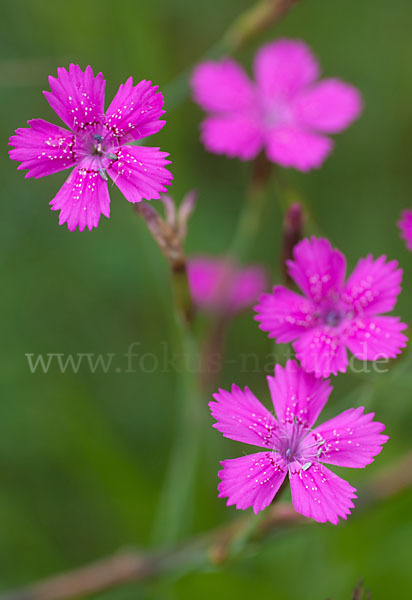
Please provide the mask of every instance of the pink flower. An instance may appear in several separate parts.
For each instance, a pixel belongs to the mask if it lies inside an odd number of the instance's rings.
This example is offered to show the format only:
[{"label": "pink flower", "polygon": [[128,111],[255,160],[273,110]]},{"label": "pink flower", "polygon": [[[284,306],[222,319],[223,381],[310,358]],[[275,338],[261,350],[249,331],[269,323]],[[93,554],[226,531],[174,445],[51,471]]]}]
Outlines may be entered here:
[{"label": "pink flower", "polygon": [[396,261],[386,262],[386,257],[382,256],[375,260],[370,255],[359,261],[349,279],[345,283],[346,260],[342,253],[331,247],[329,240],[313,238],[301,241],[293,250],[294,261],[287,261],[289,274],[303,293],[303,296],[282,286],[275,286],[271,294],[263,295],[255,308],[260,329],[266,332],[279,343],[293,342],[294,350],[304,369],[318,376],[327,377],[332,373],[345,372],[348,364],[347,348],[360,360],[373,360],[394,358],[406,344],[408,338],[400,332],[407,328],[398,317],[378,315],[392,311],[401,288],[402,271]]},{"label": "pink flower", "polygon": [[250,265],[246,267],[240,267],[234,262],[227,258],[202,257],[200,256],[189,259],[188,266],[189,285],[194,303],[200,308],[206,311],[224,314],[237,312],[249,308],[267,287],[267,280],[265,271],[262,267],[255,265]]},{"label": "pink flower", "polygon": [[405,240],[407,248],[412,252],[412,210],[404,210],[401,215],[401,219],[398,223],[398,227],[400,228],[401,232],[401,237]]},{"label": "pink flower", "polygon": [[104,107],[104,96],[105,82],[101,73],[95,77],[90,66],[83,72],[79,66],[71,64],[69,70],[58,68],[58,78],[48,77],[52,92],[43,92],[51,107],[67,126],[69,130],[40,119],[29,120],[30,128],[18,129],[8,142],[15,148],[10,151],[10,158],[22,162],[17,169],[28,169],[27,177],[39,178],[68,168],[75,167],[51,203],[53,210],[60,210],[59,224],[67,223],[69,230],[97,227],[101,213],[109,218],[110,204],[107,181],[109,176],[128,200],[133,203],[146,199],[158,199],[172,179],[170,172],[164,168],[170,161],[166,160],[167,154],[157,148],[125,145],[158,132],[166,122],[158,119],[163,113],[163,97],[151,83],[144,80],[134,86],[131,77],[121,85],[105,114]]},{"label": "pink flower", "polygon": [[263,406],[247,387],[243,391],[233,384],[231,393],[221,389],[208,404],[217,423],[213,425],[227,438],[264,448],[266,451],[220,462],[224,468],[218,473],[221,480],[218,486],[219,496],[228,498],[227,505],[233,505],[242,510],[252,507],[256,514],[270,504],[288,474],[291,487],[293,505],[296,511],[319,522],[330,522],[337,525],[339,517],[346,519],[353,505],[356,489],[325,467],[324,463],[343,467],[364,468],[381,451],[381,447],[389,438],[381,433],[385,428],[383,424],[373,421],[374,413],[363,414],[364,407],[352,408],[313,429],[313,425],[327,401],[332,388],[328,381],[318,379],[302,370],[294,361],[288,361],[285,368],[275,365],[275,377],[267,377],[276,417]]},{"label": "pink flower", "polygon": [[359,115],[362,109],[361,95],[356,88],[337,79],[318,80],[320,73],[318,62],[304,42],[284,39],[263,46],[257,53],[254,64],[255,84],[251,81],[241,66],[229,58],[201,63],[194,71],[191,82],[194,100],[209,113],[202,125],[202,141],[208,151],[246,160],[254,159],[264,147],[270,160],[284,167],[292,167],[304,171],[320,167],[333,147],[333,141],[325,135],[341,132]]}]

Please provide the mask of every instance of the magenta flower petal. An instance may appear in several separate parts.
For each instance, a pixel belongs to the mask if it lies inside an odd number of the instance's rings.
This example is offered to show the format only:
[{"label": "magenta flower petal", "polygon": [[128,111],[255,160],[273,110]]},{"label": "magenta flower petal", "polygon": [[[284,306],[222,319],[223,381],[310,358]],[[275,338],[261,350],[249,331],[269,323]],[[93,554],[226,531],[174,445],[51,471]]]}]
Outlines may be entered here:
[{"label": "magenta flower petal", "polygon": [[135,203],[145,199],[147,200],[160,198],[160,194],[167,191],[166,185],[169,185],[173,178],[171,173],[164,167],[171,163],[165,158],[170,155],[156,148],[141,146],[122,146],[117,152],[117,160],[111,163],[107,171],[108,174],[129,202]]},{"label": "magenta flower petal", "polygon": [[266,96],[271,98],[275,97],[290,98],[315,81],[319,76],[319,64],[307,45],[303,42],[295,40],[282,39],[264,46],[257,53],[254,64],[254,72],[259,90]]},{"label": "magenta flower petal", "polygon": [[282,286],[274,286],[272,294],[265,294],[260,297],[259,304],[254,307],[257,314],[254,318],[259,322],[259,328],[263,331],[269,332],[269,338],[276,338],[279,343],[287,343],[294,340],[311,326],[313,321],[315,308],[312,302],[306,298]]},{"label": "magenta flower petal", "polygon": [[213,426],[227,438],[257,446],[273,448],[273,433],[277,428],[277,423],[274,417],[259,401],[247,387],[243,390],[233,384],[231,393],[221,389],[217,393],[213,395],[215,402],[211,401],[209,405],[213,418],[217,421]]},{"label": "magenta flower petal", "polygon": [[351,408],[314,429],[309,438],[315,439],[320,435],[325,442],[321,448],[320,460],[324,463],[345,467],[362,468],[371,463],[382,450],[382,445],[388,441],[389,437],[380,433],[386,428],[383,423],[373,421],[374,413],[364,414],[364,407]]},{"label": "magenta flower petal", "polygon": [[358,90],[354,87],[344,82],[337,79],[326,79],[302,92],[297,99],[296,108],[296,114],[299,122],[312,129],[326,133],[337,133],[348,127],[360,114],[362,110],[362,98]]},{"label": "magenta flower petal", "polygon": [[232,311],[238,311],[247,309],[255,302],[263,290],[267,289],[268,282],[265,269],[258,265],[253,265],[239,268],[235,274],[232,291],[231,304]]},{"label": "magenta flower petal", "polygon": [[295,126],[284,126],[275,128],[267,134],[267,155],[270,160],[286,168],[295,168],[304,172],[320,167],[329,153],[331,152],[334,142],[325,136],[303,130]]},{"label": "magenta flower petal", "polygon": [[277,417],[282,422],[292,422],[295,420],[299,423],[309,427],[313,425],[326,403],[332,390],[330,383],[325,380],[321,380],[302,370],[295,361],[289,360],[284,368],[276,364],[274,377],[270,376],[267,377],[270,392]]},{"label": "magenta flower petal", "polygon": [[261,452],[234,459],[229,459],[221,462],[223,469],[218,474],[221,480],[218,486],[219,498],[228,498],[227,506],[236,505],[236,508],[243,510],[252,507],[255,514],[267,507],[271,502],[285,479],[287,471],[282,469],[276,462],[272,453]]},{"label": "magenta flower petal", "polygon": [[401,215],[401,220],[397,223],[401,233],[401,237],[405,240],[408,250],[412,251],[412,210],[404,210]]},{"label": "magenta flower petal", "polygon": [[81,232],[87,227],[90,230],[98,225],[101,213],[108,218],[110,214],[110,200],[107,183],[97,172],[89,170],[83,167],[76,167],[71,173],[57,194],[50,203],[53,210],[60,210],[59,221],[60,225],[67,223],[69,231],[73,231],[78,227]]},{"label": "magenta flower petal", "polygon": [[121,145],[156,133],[162,129],[166,122],[158,119],[166,112],[162,109],[164,101],[162,95],[158,90],[158,86],[153,86],[151,81],[142,80],[135,86],[133,86],[133,80],[131,76],[124,84],[120,85],[119,89],[113,100],[107,110],[105,120],[105,127],[110,130]]},{"label": "magenta flower petal", "polygon": [[256,157],[262,148],[264,141],[264,136],[259,124],[255,119],[243,114],[233,114],[206,118],[201,125],[201,138],[207,150],[216,154],[224,154],[230,157],[237,157],[242,160],[250,160]]},{"label": "magenta flower petal", "polygon": [[296,511],[319,522],[330,522],[337,525],[339,518],[346,519],[354,505],[352,501],[356,497],[355,493],[356,489],[352,487],[349,483],[342,479],[322,465],[316,465],[305,471],[296,472],[290,475],[290,480],[292,496],[292,502]]},{"label": "magenta flower petal", "polygon": [[255,100],[255,94],[253,86],[249,78],[243,69],[233,60],[227,58],[217,62],[210,61],[202,63],[195,68],[191,79],[191,83],[195,102],[196,102],[206,110],[219,113],[232,113],[234,109],[241,111],[253,107]]},{"label": "magenta flower petal", "polygon": [[16,135],[10,137],[9,144],[15,147],[9,153],[11,159],[22,162],[17,169],[28,169],[26,178],[33,177],[38,178],[55,173],[73,166],[76,162],[74,151],[75,137],[72,132],[50,123],[42,119],[35,119],[28,122],[30,128],[20,128],[16,130]]},{"label": "magenta flower petal", "polygon": [[408,339],[402,332],[407,329],[407,325],[401,322],[398,317],[384,316],[372,317],[363,318],[359,317],[353,320],[348,327],[346,343],[351,352],[360,360],[374,360],[394,358],[401,353],[401,349],[406,347]]},{"label": "magenta flower petal", "polygon": [[243,160],[250,160],[256,157],[262,148],[264,141],[263,130],[258,117],[256,102],[256,95],[252,84],[243,69],[232,60],[225,59],[219,62],[208,62],[200,64],[194,71],[191,82],[195,101],[201,105],[204,109],[215,114],[204,120],[201,127],[201,136],[206,149],[214,153],[237,157]]},{"label": "magenta flower petal", "polygon": [[306,298],[282,286],[274,286],[272,293],[261,295],[259,304],[254,307],[257,314],[254,318],[259,322],[259,327],[261,330],[269,333],[269,338],[276,338],[279,343],[287,343],[294,340],[311,326],[313,321],[315,308],[312,302]]},{"label": "magenta flower petal", "polygon": [[345,372],[348,364],[347,351],[344,343],[342,343],[341,337],[339,332],[335,331],[330,327],[317,327],[306,332],[297,339],[293,344],[296,355],[305,370],[316,375],[316,377],[327,377],[331,374],[336,375],[340,372]]},{"label": "magenta flower petal", "polygon": [[214,312],[226,308],[227,302],[227,286],[226,288],[227,275],[231,270],[226,261],[208,257],[199,256],[190,259],[187,266],[190,289],[193,301],[200,308]]},{"label": "magenta flower petal", "polygon": [[396,304],[397,296],[401,293],[402,270],[398,268],[397,261],[386,262],[386,257],[382,256],[375,260],[370,255],[363,259],[360,259],[355,269],[349,278],[345,286],[342,297],[345,303],[351,306],[357,315],[369,314],[385,313],[393,310]]},{"label": "magenta flower petal", "polygon": [[289,273],[296,283],[305,294],[316,302],[320,300],[340,293],[343,285],[346,269],[346,261],[344,256],[340,251],[333,249],[329,241],[326,239],[312,237],[311,239],[303,239],[294,249],[294,261],[288,261],[288,267]]},{"label": "magenta flower petal", "polygon": [[190,289],[193,300],[197,307],[203,310],[220,314],[232,314],[250,307],[256,300],[263,290],[267,289],[267,278],[265,270],[260,265],[241,266],[226,257],[204,257],[200,256],[191,258],[188,262],[188,273]]},{"label": "magenta flower petal", "polygon": [[95,77],[90,66],[83,72],[78,65],[71,64],[68,71],[64,68],[57,68],[58,78],[50,76],[49,81],[52,92],[43,92],[51,107],[70,129],[77,132],[94,123],[100,121],[104,114],[104,99],[105,83],[101,72]]}]

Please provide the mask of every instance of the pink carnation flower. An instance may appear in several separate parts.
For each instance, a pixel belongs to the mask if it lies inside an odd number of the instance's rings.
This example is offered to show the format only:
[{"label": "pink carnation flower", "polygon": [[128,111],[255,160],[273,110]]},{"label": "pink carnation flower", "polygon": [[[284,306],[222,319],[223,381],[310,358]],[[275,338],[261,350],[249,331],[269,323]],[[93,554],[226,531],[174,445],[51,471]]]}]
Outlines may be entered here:
[{"label": "pink carnation flower", "polygon": [[333,147],[333,141],[324,134],[333,134],[342,131],[360,114],[362,107],[361,95],[356,88],[337,79],[326,79],[319,81],[320,69],[317,61],[306,44],[301,41],[283,39],[263,46],[257,53],[254,64],[255,84],[251,81],[241,66],[229,58],[201,63],[194,71],[191,82],[194,100],[209,113],[202,125],[202,141],[208,151],[250,161],[265,147],[268,159],[285,167],[292,167],[304,171],[320,167]]},{"label": "pink carnation flower", "polygon": [[221,480],[218,486],[219,497],[228,498],[227,505],[233,505],[242,510],[252,507],[256,514],[269,505],[284,481],[289,474],[293,504],[296,511],[319,522],[330,522],[336,525],[339,518],[346,519],[354,505],[352,499],[356,498],[356,489],[325,467],[325,463],[343,467],[364,468],[381,451],[381,447],[389,438],[381,433],[385,427],[382,423],[373,421],[374,413],[364,414],[363,407],[350,409],[313,429],[314,423],[325,405],[332,389],[328,381],[318,379],[302,370],[294,361],[288,361],[285,368],[275,365],[275,377],[267,377],[276,417],[263,406],[247,387],[243,390],[233,384],[231,393],[220,389],[209,406],[217,423],[213,425],[227,438],[264,448],[266,451],[220,462],[224,468],[218,473]]},{"label": "pink carnation flower", "polygon": [[59,224],[67,223],[69,230],[97,227],[101,213],[109,218],[110,204],[107,181],[109,176],[128,200],[133,203],[146,199],[158,199],[172,179],[170,172],[163,167],[171,162],[165,159],[169,155],[154,148],[127,144],[158,132],[166,122],[158,119],[163,113],[163,97],[151,83],[144,80],[134,86],[131,77],[121,85],[105,114],[104,107],[104,96],[105,82],[101,73],[95,77],[90,66],[83,72],[79,66],[71,64],[69,70],[58,68],[58,78],[48,77],[52,92],[43,92],[51,107],[67,126],[69,130],[40,119],[28,121],[30,128],[17,129],[9,144],[15,147],[10,152],[10,158],[22,162],[17,169],[28,169],[27,177],[39,178],[68,168],[75,167],[51,203],[52,210],[60,210]]},{"label": "pink carnation flower", "polygon": [[401,237],[405,240],[407,248],[412,252],[412,210],[404,210],[401,215],[401,220],[397,223],[401,231]]},{"label": "pink carnation flower", "polygon": [[331,247],[329,240],[313,238],[301,241],[293,250],[294,260],[287,261],[289,274],[303,293],[303,296],[282,286],[275,286],[271,294],[264,294],[255,308],[260,329],[266,332],[279,343],[293,342],[294,350],[304,369],[318,376],[327,377],[332,373],[345,372],[348,364],[347,348],[360,360],[375,360],[395,357],[406,344],[408,338],[400,332],[408,327],[397,317],[379,315],[393,310],[397,297],[401,290],[402,271],[396,261],[386,262],[386,257],[382,256],[375,260],[370,255],[359,261],[349,279],[345,283],[346,260],[342,253]]},{"label": "pink carnation flower", "polygon": [[241,267],[227,258],[215,258],[198,256],[189,260],[188,267],[189,284],[194,303],[203,310],[216,313],[234,313],[249,308],[267,287],[267,280],[265,271],[262,267],[255,265],[250,265],[246,267]]}]

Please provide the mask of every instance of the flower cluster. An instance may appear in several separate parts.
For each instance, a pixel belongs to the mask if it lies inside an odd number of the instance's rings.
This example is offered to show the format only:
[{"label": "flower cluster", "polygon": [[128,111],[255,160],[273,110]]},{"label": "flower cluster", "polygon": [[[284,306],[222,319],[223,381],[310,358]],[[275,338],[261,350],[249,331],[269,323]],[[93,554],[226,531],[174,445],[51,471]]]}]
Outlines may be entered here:
[{"label": "flower cluster", "polygon": [[393,309],[400,290],[402,272],[395,261],[388,261],[382,256],[375,260],[370,256],[360,260],[349,278],[345,282],[346,258],[325,239],[303,239],[294,248],[294,260],[288,260],[289,275],[304,295],[299,294],[283,286],[274,286],[272,293],[262,295],[255,309],[260,327],[279,342],[292,342],[300,365],[290,360],[284,368],[276,364],[274,377],[267,377],[276,417],[263,406],[247,387],[243,390],[234,385],[230,393],[220,389],[209,406],[217,422],[214,426],[228,438],[264,448],[265,451],[221,462],[224,469],[220,471],[219,497],[228,498],[227,504],[243,510],[251,506],[256,513],[270,504],[287,476],[290,481],[293,505],[298,512],[319,522],[337,523],[340,517],[346,519],[353,505],[356,489],[328,469],[325,464],[362,468],[372,461],[388,438],[381,433],[385,426],[373,420],[374,414],[364,414],[363,408],[352,408],[321,425],[314,427],[315,422],[326,403],[332,388],[325,378],[347,369],[347,347],[358,358],[365,360],[395,357],[406,344],[408,338],[400,332],[407,328],[397,317],[381,315]]},{"label": "flower cluster", "polygon": [[289,275],[300,289],[303,296],[283,286],[274,286],[272,293],[262,295],[255,309],[260,327],[279,342],[292,342],[299,362],[289,361],[284,368],[276,364],[274,377],[267,377],[276,417],[269,412],[247,388],[243,390],[234,385],[231,392],[220,390],[209,405],[213,416],[217,422],[214,426],[228,438],[264,448],[265,451],[221,462],[223,468],[220,472],[219,497],[227,498],[227,504],[242,509],[252,507],[255,513],[269,506],[288,474],[290,481],[293,505],[298,512],[319,522],[337,523],[340,517],[345,519],[352,509],[356,490],[328,469],[325,464],[362,468],[372,461],[388,438],[381,433],[385,426],[373,420],[374,414],[364,414],[363,408],[351,408],[322,425],[313,427],[332,389],[325,377],[345,371],[348,363],[347,348],[359,359],[372,360],[395,357],[406,344],[407,338],[402,332],[406,327],[399,318],[381,314],[393,311],[400,288],[402,273],[396,261],[387,261],[384,255],[374,260],[371,255],[361,260],[345,282],[346,258],[325,239],[303,239],[294,247],[293,260],[288,261]]},{"label": "flower cluster", "polygon": [[[296,243],[287,262],[288,276],[301,293],[279,285],[261,296],[255,309],[259,327],[278,343],[293,343],[297,361],[288,361],[285,367],[278,365],[268,381],[275,414],[266,409],[247,387],[243,391],[234,384],[231,391],[220,390],[209,405],[216,427],[225,437],[263,448],[260,452],[222,462],[218,495],[239,509],[252,508],[256,514],[270,504],[288,475],[294,508],[304,516],[335,524],[351,512],[356,490],[324,465],[361,468],[371,463],[389,437],[382,434],[384,427],[361,407],[351,408],[318,426],[314,425],[332,390],[326,377],[347,371],[349,350],[358,360],[394,359],[406,345],[405,326],[398,317],[388,315],[394,308],[401,289],[402,270],[385,256],[361,258],[350,276],[346,279],[346,258],[325,239],[311,238]],[[66,223],[70,231],[96,228],[101,214],[109,217],[109,178],[131,203],[160,198],[173,177],[166,168],[168,153],[135,143],[163,129],[163,96],[149,80],[134,85],[131,77],[122,85],[105,112],[103,75],[72,64],[68,70],[59,67],[56,78],[49,77],[51,91],[43,94],[66,128],[38,119],[28,121],[29,128],[18,129],[10,139],[10,158],[20,162],[19,169],[28,169],[26,177],[41,177],[70,168],[74,169],[50,204],[53,210],[60,210],[59,224]],[[191,79],[194,100],[208,113],[201,126],[202,143],[211,152],[250,161],[264,150],[270,162],[304,171],[319,168],[334,147],[329,135],[344,131],[362,112],[362,97],[356,88],[338,79],[320,79],[320,65],[306,44],[300,41],[283,39],[263,46],[254,58],[254,82],[236,62],[228,58],[198,64]],[[266,288],[265,270],[256,266],[241,267],[233,260],[196,257],[188,262],[189,285],[195,305],[224,318],[251,306]],[[166,197],[164,201],[170,220],[163,220],[145,204],[141,213],[151,213],[149,227],[167,256],[178,240],[179,262],[184,264],[183,243],[187,218],[192,209],[193,199],[180,208],[179,216]],[[399,226],[408,247],[412,251],[412,211],[404,211]]]}]

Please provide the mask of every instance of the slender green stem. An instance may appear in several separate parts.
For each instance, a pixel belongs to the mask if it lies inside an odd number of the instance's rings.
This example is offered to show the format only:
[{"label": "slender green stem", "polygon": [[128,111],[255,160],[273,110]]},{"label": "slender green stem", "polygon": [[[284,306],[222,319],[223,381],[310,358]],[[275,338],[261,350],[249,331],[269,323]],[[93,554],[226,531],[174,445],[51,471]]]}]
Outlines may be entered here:
[{"label": "slender green stem", "polygon": [[191,508],[194,504],[193,498],[195,486],[196,467],[199,453],[203,407],[200,392],[200,371],[198,363],[200,355],[193,330],[194,314],[189,285],[181,232],[171,223],[161,217],[153,207],[140,202],[136,208],[136,212],[141,215],[158,246],[169,262],[170,268],[174,310],[174,326],[173,330],[174,348],[178,355],[178,364],[176,376],[177,384],[177,402],[176,435],[170,458],[153,525],[152,540],[154,544],[167,544],[178,540],[184,531],[189,529]]},{"label": "slender green stem", "polygon": [[271,173],[272,166],[266,158],[264,154],[260,154],[253,164],[253,169],[251,182],[246,194],[245,201],[238,222],[237,228],[229,253],[231,255],[238,259],[244,259],[249,253],[258,233],[264,212],[265,204],[268,193],[267,186]]},{"label": "slender green stem", "polygon": [[176,419],[176,432],[165,479],[153,527],[152,542],[157,545],[162,544],[170,544],[181,538],[183,534],[189,532],[193,513],[195,480],[201,442],[202,424],[204,413],[199,381],[198,362],[199,353],[196,339],[179,311],[177,317],[178,327],[180,362],[177,390],[178,400],[177,405],[178,413]]}]

